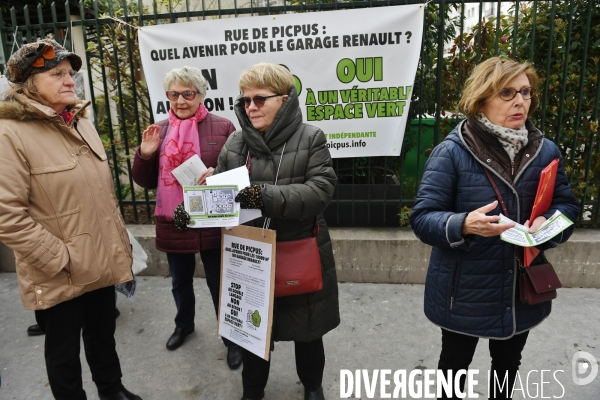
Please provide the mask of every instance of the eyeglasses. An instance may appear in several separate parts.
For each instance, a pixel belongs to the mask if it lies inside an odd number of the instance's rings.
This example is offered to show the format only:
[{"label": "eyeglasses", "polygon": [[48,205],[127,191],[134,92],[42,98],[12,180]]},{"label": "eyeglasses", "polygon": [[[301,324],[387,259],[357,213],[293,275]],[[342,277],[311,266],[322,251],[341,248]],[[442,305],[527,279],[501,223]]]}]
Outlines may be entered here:
[{"label": "eyeglasses", "polygon": [[520,93],[523,99],[526,100],[531,99],[535,95],[535,91],[532,87],[528,87],[520,90],[517,90],[513,88],[507,88],[503,89],[499,92],[499,96],[502,100],[506,101],[510,101],[516,97],[517,93]]},{"label": "eyeglasses", "polygon": [[168,90],[170,91],[166,91],[166,95],[169,100],[176,101],[178,100],[181,95],[186,100],[191,100],[195,99],[196,95],[199,92],[191,90],[186,90],[182,92],[178,92],[174,90]]},{"label": "eyeglasses", "polygon": [[74,71],[69,71],[61,70],[59,71],[55,71],[50,73],[50,75],[52,78],[64,80],[64,78],[68,75],[72,78],[78,73]]},{"label": "eyeglasses", "polygon": [[252,102],[257,106],[255,107],[260,108],[264,106],[266,100],[273,97],[283,96],[280,94],[273,94],[275,95],[265,96],[254,96],[253,98],[247,97],[243,97],[245,108],[251,107],[250,106]]}]

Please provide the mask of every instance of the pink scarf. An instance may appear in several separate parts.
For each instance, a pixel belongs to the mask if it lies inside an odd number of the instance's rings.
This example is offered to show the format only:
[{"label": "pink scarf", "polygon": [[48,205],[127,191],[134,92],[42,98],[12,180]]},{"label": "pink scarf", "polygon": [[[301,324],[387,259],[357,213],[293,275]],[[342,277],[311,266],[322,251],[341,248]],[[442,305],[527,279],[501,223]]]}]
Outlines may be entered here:
[{"label": "pink scarf", "polygon": [[201,103],[194,116],[184,120],[179,119],[170,108],[169,112],[169,127],[161,148],[159,162],[159,175],[156,202],[155,215],[162,215],[172,220],[175,207],[183,202],[183,193],[182,188],[173,175],[171,171],[196,154],[200,157],[200,149],[198,127],[198,123],[207,117],[208,112],[204,105]]}]

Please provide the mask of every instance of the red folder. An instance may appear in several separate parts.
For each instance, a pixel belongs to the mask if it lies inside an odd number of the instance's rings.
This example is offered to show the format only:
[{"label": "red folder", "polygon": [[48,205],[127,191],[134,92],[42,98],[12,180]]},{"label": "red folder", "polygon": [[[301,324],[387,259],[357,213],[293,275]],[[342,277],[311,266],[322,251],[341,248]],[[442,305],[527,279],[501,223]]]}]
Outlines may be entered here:
[{"label": "red folder", "polygon": [[[529,220],[531,224],[537,217],[541,215],[549,209],[552,202],[559,159],[554,159],[546,168],[542,170],[536,196],[534,202],[531,215]],[[534,247],[526,247],[524,250],[524,265],[525,267],[529,266],[535,257],[539,254],[540,250]]]}]

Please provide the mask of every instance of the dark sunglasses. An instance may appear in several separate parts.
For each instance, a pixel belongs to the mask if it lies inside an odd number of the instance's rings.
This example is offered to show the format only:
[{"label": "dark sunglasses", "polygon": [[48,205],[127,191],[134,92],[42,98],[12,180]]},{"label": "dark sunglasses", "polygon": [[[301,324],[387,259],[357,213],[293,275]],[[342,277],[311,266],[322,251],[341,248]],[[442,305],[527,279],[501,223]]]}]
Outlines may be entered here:
[{"label": "dark sunglasses", "polygon": [[199,92],[191,90],[187,90],[182,92],[178,92],[174,90],[168,90],[170,91],[166,91],[166,96],[167,96],[169,100],[175,101],[179,99],[179,96],[184,96],[182,97],[186,100],[191,100],[195,99],[196,95]]},{"label": "dark sunglasses", "polygon": [[530,99],[534,96],[535,92],[532,87],[528,87],[520,90],[517,90],[513,88],[507,88],[503,89],[499,92],[499,96],[502,100],[509,101],[515,98],[517,93],[520,93],[523,99],[526,100]]},{"label": "dark sunglasses", "polygon": [[276,95],[266,96],[254,96],[253,98],[247,97],[243,97],[245,108],[251,107],[250,106],[252,102],[256,105],[257,108],[262,108],[260,107],[264,106],[266,100],[273,97],[283,96],[280,94],[274,94]]}]

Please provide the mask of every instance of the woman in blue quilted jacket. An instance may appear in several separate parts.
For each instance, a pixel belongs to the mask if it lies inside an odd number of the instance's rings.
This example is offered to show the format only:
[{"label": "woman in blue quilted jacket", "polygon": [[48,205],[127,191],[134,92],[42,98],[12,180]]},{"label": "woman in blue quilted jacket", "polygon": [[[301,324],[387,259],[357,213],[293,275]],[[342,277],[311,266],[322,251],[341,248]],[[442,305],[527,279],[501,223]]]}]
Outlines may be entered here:
[{"label": "woman in blue quilted jacket", "polygon": [[[497,224],[500,213],[504,213],[490,179],[494,181],[503,200],[510,219],[529,227],[532,232],[558,210],[574,222],[579,212],[579,207],[568,183],[559,149],[528,119],[538,105],[536,94],[538,78],[532,65],[494,56],[477,66],[467,81],[458,108],[467,117],[433,151],[428,161],[410,219],[413,230],[422,241],[433,246],[425,286],[425,314],[442,331],[442,348],[437,368],[455,377],[457,371],[469,369],[479,338],[489,339],[489,349],[492,360],[489,398],[510,399],[522,352],[531,329],[539,324],[551,313],[551,301],[530,305],[520,302],[518,276],[523,250],[501,240],[499,235],[515,224]],[[529,221],[541,172],[555,158],[560,159],[552,203],[549,209],[533,221]],[[572,226],[537,248],[542,251],[532,264],[542,263],[543,251],[567,241],[573,230]],[[455,390],[452,397],[442,391],[443,398],[458,398]],[[464,374],[461,380],[461,392],[465,384]],[[494,385],[494,376],[498,377],[499,385]],[[506,377],[508,384],[502,385]]]}]

